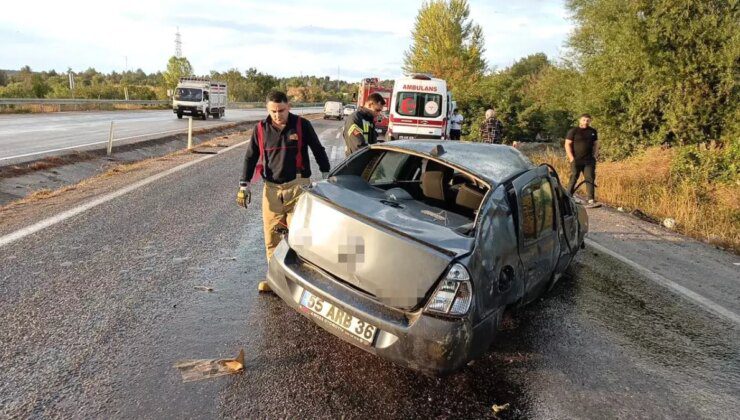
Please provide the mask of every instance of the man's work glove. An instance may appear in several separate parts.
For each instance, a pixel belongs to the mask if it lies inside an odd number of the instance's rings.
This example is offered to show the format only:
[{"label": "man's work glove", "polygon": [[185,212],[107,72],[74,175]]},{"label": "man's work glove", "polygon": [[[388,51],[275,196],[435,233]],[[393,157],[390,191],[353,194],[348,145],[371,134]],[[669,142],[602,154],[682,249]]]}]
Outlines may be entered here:
[{"label": "man's work glove", "polygon": [[236,200],[238,205],[243,207],[246,209],[251,202],[251,192],[248,186],[241,186],[238,191]]},{"label": "man's work glove", "polygon": [[329,175],[329,172],[322,172],[322,179],[327,179]]}]

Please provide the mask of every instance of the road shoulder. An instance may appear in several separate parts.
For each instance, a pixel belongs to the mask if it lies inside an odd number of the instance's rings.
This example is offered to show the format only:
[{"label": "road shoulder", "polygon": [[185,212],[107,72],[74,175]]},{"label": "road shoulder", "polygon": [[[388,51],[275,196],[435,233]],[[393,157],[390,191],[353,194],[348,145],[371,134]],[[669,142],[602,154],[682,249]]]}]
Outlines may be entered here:
[{"label": "road shoulder", "polygon": [[623,262],[630,261],[633,268],[641,267],[657,275],[656,279],[664,278],[679,286],[674,292],[683,288],[705,299],[705,303],[709,302],[738,316],[740,312],[740,257],[642,220],[607,207],[588,209],[590,224],[588,238],[598,245],[622,257]]}]

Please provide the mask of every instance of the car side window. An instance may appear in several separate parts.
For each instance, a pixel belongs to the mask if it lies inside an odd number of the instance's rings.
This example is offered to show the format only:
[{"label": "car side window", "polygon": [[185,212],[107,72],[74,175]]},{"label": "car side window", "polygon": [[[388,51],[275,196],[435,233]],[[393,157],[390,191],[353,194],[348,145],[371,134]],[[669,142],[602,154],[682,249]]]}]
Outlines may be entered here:
[{"label": "car side window", "polygon": [[537,210],[538,230],[538,235],[544,235],[550,232],[554,227],[554,194],[551,185],[547,179],[542,179],[539,190],[538,188],[535,200],[535,206]]},{"label": "car side window", "polygon": [[371,174],[369,181],[370,185],[376,185],[389,184],[395,182],[409,155],[396,152],[386,152]]},{"label": "car side window", "polygon": [[522,189],[521,198],[522,220],[521,224],[522,228],[522,232],[524,239],[537,239],[537,227],[535,205],[533,194],[533,186],[529,185]]},{"label": "car side window", "polygon": [[521,194],[522,221],[521,223],[523,236],[525,240],[534,240],[540,237],[545,236],[554,229],[554,193],[550,184],[547,179],[538,178],[523,188]]}]

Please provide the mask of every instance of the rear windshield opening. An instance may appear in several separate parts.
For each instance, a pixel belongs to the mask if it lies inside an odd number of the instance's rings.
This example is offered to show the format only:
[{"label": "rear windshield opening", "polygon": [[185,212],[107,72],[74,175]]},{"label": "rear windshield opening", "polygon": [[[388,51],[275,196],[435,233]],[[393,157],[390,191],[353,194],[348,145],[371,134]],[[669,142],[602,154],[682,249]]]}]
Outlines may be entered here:
[{"label": "rear windshield opening", "polygon": [[400,115],[410,117],[417,117],[434,118],[440,116],[442,111],[442,96],[438,94],[415,92],[398,92],[396,100],[396,112]]},{"label": "rear windshield opening", "polygon": [[396,151],[375,150],[366,150],[334,174],[360,177],[374,189],[382,190],[381,199],[383,203],[404,212],[412,217],[443,225],[465,235],[473,234],[474,222],[488,188],[469,174],[433,160]]}]

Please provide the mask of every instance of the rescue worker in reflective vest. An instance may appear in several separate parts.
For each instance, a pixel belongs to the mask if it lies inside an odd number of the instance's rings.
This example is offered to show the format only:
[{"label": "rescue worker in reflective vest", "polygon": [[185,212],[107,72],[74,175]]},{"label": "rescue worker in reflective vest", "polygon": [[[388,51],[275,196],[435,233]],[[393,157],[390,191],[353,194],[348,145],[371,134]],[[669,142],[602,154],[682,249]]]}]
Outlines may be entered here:
[{"label": "rescue worker in reflective vest", "polygon": [[[307,120],[291,113],[289,101],[285,93],[277,91],[268,93],[267,102],[268,117],[257,124],[248,143],[237,196],[237,203],[246,208],[251,201],[250,181],[256,181],[261,177],[264,181],[262,204],[263,228],[265,240],[266,255],[268,263],[282,237],[281,232],[289,226],[296,202],[302,192],[302,188],[310,183],[311,171],[308,150],[310,148],[322,174],[322,178],[326,178],[330,169],[330,161],[311,123]],[[271,291],[266,281],[261,281],[258,286],[259,292]]]},{"label": "rescue worker in reflective vest", "polygon": [[346,146],[345,153],[346,157],[367,145],[377,143],[378,140],[375,128],[375,121],[378,117],[386,103],[384,98],[378,92],[368,95],[363,106],[359,108],[346,119],[343,134]]}]

